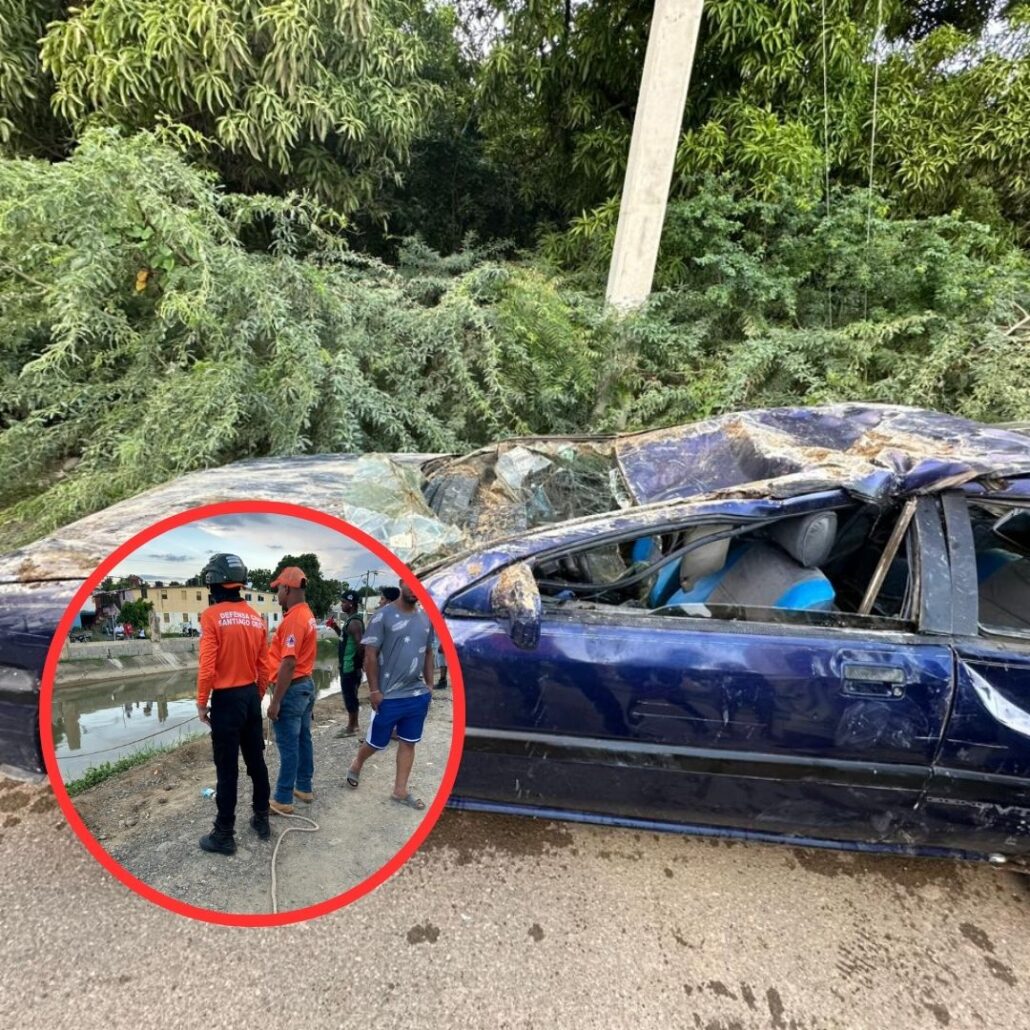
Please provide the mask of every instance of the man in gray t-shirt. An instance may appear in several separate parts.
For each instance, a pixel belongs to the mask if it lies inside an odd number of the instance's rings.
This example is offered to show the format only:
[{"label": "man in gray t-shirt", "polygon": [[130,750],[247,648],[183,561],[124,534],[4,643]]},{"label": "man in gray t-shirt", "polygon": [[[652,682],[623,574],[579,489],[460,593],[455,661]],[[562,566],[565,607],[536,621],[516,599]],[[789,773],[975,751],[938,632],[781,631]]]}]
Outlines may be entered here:
[{"label": "man in gray t-shirt", "polygon": [[435,650],[435,638],[429,618],[423,611],[416,609],[409,613],[398,609],[400,599],[376,612],[370,620],[362,640],[363,646],[375,648],[378,654],[378,688],[385,699],[419,696],[429,689],[424,679],[427,650]]},{"label": "man in gray t-shirt", "polygon": [[353,788],[358,788],[362,767],[368,758],[389,745],[392,734],[396,730],[398,746],[395,785],[391,797],[393,801],[421,811],[426,803],[408,790],[408,782],[413,765],[415,745],[421,738],[431,699],[430,685],[434,679],[435,638],[428,615],[418,609],[418,602],[410,586],[402,582],[399,599],[380,608],[371,618],[361,642],[364,647],[364,669],[368,682],[370,703],[374,712],[367,735],[347,773],[347,783]]}]

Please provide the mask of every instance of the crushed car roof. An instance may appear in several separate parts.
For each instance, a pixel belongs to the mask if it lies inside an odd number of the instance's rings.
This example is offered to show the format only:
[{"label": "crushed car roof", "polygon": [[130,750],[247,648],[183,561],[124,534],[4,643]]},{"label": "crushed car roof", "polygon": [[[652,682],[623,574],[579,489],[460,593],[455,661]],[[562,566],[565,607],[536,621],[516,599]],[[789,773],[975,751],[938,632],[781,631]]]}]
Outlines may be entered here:
[{"label": "crushed car roof", "polygon": [[616,446],[620,469],[637,503],[644,503],[705,495],[791,496],[823,489],[843,488],[856,497],[874,502],[915,493],[938,491],[984,477],[1006,479],[1030,474],[1030,437],[1014,430],[983,425],[963,418],[915,408],[865,404],[842,404],[811,408],[779,408],[731,414],[683,426],[619,437]]},{"label": "crushed car roof", "polygon": [[422,562],[554,523],[639,504],[677,500],[786,498],[841,488],[859,499],[883,504],[898,496],[974,483],[1000,491],[1009,480],[1030,476],[1030,435],[917,408],[866,404],[840,404],[813,408],[779,408],[736,413],[671,428],[628,434],[511,439],[459,457],[434,455],[325,455],[249,460],[185,475],[85,518],[0,559],[0,583],[84,578],[116,547],[154,522],[186,509],[218,501],[247,499],[289,501],[340,516],[378,539],[408,563]]}]

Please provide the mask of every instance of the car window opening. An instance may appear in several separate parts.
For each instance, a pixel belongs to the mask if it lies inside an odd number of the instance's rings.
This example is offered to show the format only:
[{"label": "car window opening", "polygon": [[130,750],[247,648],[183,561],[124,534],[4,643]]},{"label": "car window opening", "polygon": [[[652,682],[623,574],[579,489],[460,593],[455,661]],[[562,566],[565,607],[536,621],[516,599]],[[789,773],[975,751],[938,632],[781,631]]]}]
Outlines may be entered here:
[{"label": "car window opening", "polygon": [[981,632],[992,635],[1015,634],[1023,638],[1030,634],[1030,509],[1011,507],[988,503],[973,503],[969,506],[975,550],[978,587],[979,617]]},{"label": "car window opening", "polygon": [[546,558],[535,565],[534,574],[545,605],[573,609],[617,609],[644,614],[844,626],[878,623],[884,628],[912,629],[915,621],[914,576],[909,558],[910,535],[905,510],[900,505],[886,511],[872,506],[858,505],[841,511],[823,511],[760,523],[735,524],[730,522],[694,524],[677,531],[628,539]]}]

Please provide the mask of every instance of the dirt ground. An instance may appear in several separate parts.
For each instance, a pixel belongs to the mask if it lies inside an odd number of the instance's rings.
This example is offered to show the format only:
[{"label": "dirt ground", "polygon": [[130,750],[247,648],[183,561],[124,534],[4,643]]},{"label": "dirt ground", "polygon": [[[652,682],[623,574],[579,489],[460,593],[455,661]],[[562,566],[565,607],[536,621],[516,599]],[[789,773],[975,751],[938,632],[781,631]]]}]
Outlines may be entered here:
[{"label": "dirt ground", "polygon": [[[260,841],[249,825],[251,783],[241,763],[236,828],[237,854],[230,856],[208,854],[199,849],[197,840],[211,829],[215,813],[214,799],[201,796],[204,789],[216,785],[210,743],[208,738],[195,740],[107,780],[73,799],[78,812],[103,847],[128,871],[162,893],[199,907],[237,913],[271,912],[271,860],[274,846],[287,826],[310,827],[307,822],[272,816],[272,840]],[[339,694],[316,703],[312,732],[315,757],[314,802],[296,804],[295,813],[314,820],[320,829],[314,833],[289,832],[280,845],[276,862],[278,910],[282,912],[314,905],[344,892],[382,867],[415,832],[426,814],[391,802],[396,749],[392,747],[367,761],[358,790],[347,787],[344,774],[358,748],[358,737],[337,738],[346,718]],[[416,751],[410,789],[429,806],[440,787],[451,743],[452,717],[451,690],[435,690],[423,738]],[[278,753],[273,741],[264,752],[273,788],[278,771]],[[362,702],[361,729],[367,725],[369,709]]]}]

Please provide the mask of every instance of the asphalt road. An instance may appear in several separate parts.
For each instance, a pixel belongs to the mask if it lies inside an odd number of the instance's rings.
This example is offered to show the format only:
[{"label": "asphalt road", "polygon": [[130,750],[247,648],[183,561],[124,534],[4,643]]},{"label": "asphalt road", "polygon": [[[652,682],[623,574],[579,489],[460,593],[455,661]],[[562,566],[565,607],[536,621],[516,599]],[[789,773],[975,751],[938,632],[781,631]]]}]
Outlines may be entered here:
[{"label": "asphalt road", "polygon": [[854,856],[773,846],[735,844],[448,812],[416,859],[379,890],[349,908],[308,924],[260,930],[213,926],[178,917],[135,896],[98,866],[64,824],[47,789],[0,783],[0,1026],[26,1028],[248,1027],[561,1028],[791,1028],[1030,1027],[1030,880],[984,867]]}]

